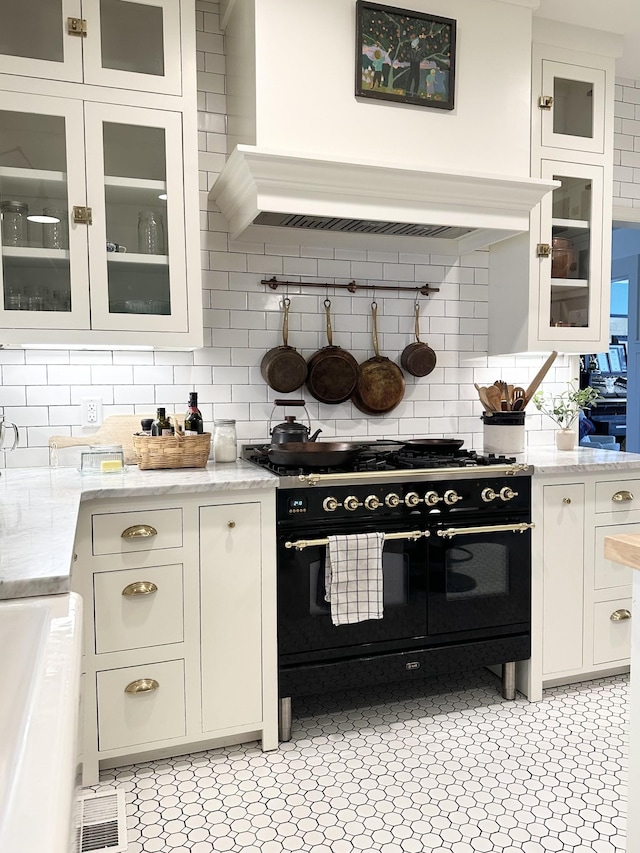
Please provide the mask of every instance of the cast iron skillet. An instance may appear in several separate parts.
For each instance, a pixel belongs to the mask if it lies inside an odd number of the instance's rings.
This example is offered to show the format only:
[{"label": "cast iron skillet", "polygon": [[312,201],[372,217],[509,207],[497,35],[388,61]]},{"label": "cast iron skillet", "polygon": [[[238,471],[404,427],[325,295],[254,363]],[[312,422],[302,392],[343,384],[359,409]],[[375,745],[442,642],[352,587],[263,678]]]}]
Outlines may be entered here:
[{"label": "cast iron skillet", "polygon": [[362,451],[365,446],[344,442],[288,442],[275,445],[268,445],[262,450],[274,464],[298,467],[326,467],[344,464],[356,458]]},{"label": "cast iron skillet", "polygon": [[280,393],[288,393],[298,389],[303,385],[307,375],[307,364],[303,356],[292,347],[288,346],[288,318],[290,302],[288,297],[283,300],[284,313],[282,334],[283,338],[283,344],[268,351],[261,360],[261,374],[266,383],[274,390]]},{"label": "cast iron skillet", "polygon": [[359,372],[358,363],[351,353],[344,349],[333,345],[330,311],[331,301],[325,298],[324,304],[326,315],[326,330],[328,345],[314,353],[308,361],[308,368],[306,386],[312,396],[317,400],[326,404],[336,404],[347,401],[356,388]]},{"label": "cast iron skillet", "polygon": [[389,359],[379,355],[377,325],[377,305],[375,301],[371,304],[372,312],[373,344],[375,355],[360,365],[357,386],[351,397],[352,402],[358,409],[366,414],[377,415],[382,415],[391,411],[402,401],[405,391],[405,381],[401,368]]},{"label": "cast iron skillet", "polygon": [[400,440],[399,443],[406,446],[433,452],[450,452],[459,449],[463,444],[465,440],[448,438],[420,438],[422,439]]}]

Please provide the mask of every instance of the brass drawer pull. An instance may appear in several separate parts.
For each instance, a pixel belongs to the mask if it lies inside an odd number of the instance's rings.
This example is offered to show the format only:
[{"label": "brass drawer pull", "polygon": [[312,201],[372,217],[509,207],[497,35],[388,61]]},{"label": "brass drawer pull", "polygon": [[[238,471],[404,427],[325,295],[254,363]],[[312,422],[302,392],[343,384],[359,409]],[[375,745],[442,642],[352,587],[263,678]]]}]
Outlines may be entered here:
[{"label": "brass drawer pull", "polygon": [[571,498],[567,497],[566,497],[562,499],[563,504],[569,505],[570,503],[571,505]]},{"label": "brass drawer pull", "polygon": [[235,528],[236,526],[236,522],[234,521],[228,521],[227,523],[227,527],[231,529]]},{"label": "brass drawer pull", "polygon": [[130,683],[125,687],[124,691],[126,694],[133,695],[152,692],[159,688],[159,682],[154,679],[146,678],[141,678]]},{"label": "brass drawer pull", "polygon": [[627,609],[619,609],[611,613],[610,620],[615,622],[628,620],[631,619],[631,612]]},{"label": "brass drawer pull", "polygon": [[635,498],[632,493],[626,490],[622,490],[615,493],[612,497],[612,501],[617,502],[626,502],[631,501]]},{"label": "brass drawer pull", "polygon": [[156,536],[158,531],[152,525],[139,524],[141,525],[134,525],[127,528],[121,533],[121,538],[126,539],[146,538]]},{"label": "brass drawer pull", "polygon": [[155,583],[148,581],[137,581],[139,582],[134,582],[126,586],[122,591],[123,596],[131,597],[143,595],[148,595],[156,592],[159,589]]}]

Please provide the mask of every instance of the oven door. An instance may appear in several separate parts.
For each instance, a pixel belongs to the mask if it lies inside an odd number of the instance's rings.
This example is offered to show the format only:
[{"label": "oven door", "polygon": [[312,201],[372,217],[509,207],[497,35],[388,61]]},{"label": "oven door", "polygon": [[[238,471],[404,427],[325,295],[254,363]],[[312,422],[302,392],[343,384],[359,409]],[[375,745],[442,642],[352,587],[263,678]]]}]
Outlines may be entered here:
[{"label": "oven door", "polygon": [[[326,545],[312,545],[300,550],[285,547],[286,541],[327,537],[327,525],[314,529],[310,527],[280,534],[278,540],[278,630],[279,656],[281,664],[352,656],[360,653],[393,650],[395,641],[405,641],[426,636],[426,551],[425,540],[394,539],[385,541],[383,553],[383,618],[353,624],[336,626],[332,623],[330,605],[325,600],[325,575]],[[377,526],[358,525],[355,532],[352,525],[342,526],[337,524],[330,529],[332,535],[373,532]],[[410,530],[405,521],[397,530]],[[393,532],[385,524],[385,532]]]},{"label": "oven door", "polygon": [[[530,624],[531,576],[531,533],[529,529],[519,532],[500,529],[503,525],[465,519],[464,523],[434,531],[429,539],[428,608],[428,630],[430,636],[482,629],[499,629]],[[523,523],[518,519],[513,526]]]}]

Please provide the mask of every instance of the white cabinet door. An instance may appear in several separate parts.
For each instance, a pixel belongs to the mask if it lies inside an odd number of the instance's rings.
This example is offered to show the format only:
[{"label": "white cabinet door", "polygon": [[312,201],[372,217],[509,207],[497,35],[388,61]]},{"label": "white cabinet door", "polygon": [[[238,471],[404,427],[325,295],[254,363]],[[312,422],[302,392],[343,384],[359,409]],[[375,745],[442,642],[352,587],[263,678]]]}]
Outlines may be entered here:
[{"label": "white cabinet door", "polygon": [[261,534],[261,512],[259,503],[200,507],[201,658],[202,684],[202,727],[204,732],[255,724],[257,729],[262,719],[262,697]]},{"label": "white cabinet door", "polygon": [[180,0],[83,0],[82,7],[87,24],[87,34],[84,47],[84,82],[104,86],[175,95],[181,95],[181,31]]},{"label": "white cabinet door", "polygon": [[546,58],[542,60],[542,81],[540,99],[551,98],[551,102],[546,108],[544,102],[541,106],[541,144],[545,147],[557,148],[594,153],[605,153],[605,89],[606,75],[604,70],[577,64],[554,61]]},{"label": "white cabinet door", "polygon": [[[89,229],[92,329],[155,332],[188,330],[184,216],[184,189],[182,147],[182,117],[180,113],[97,103],[86,103],[87,194],[93,213],[93,224]],[[107,251],[107,242],[117,245],[121,251]]]},{"label": "white cabinet door", "polygon": [[601,351],[594,348],[600,342],[604,284],[603,265],[603,168],[599,166],[544,160],[541,164],[541,177],[559,181],[562,185],[541,201],[541,226],[540,243],[551,246],[551,257],[540,257],[539,323],[538,336],[540,342],[560,345],[565,341],[591,343],[590,351]]},{"label": "white cabinet door", "polygon": [[0,206],[2,210],[0,290],[0,328],[24,330],[89,329],[89,303],[87,253],[87,226],[73,223],[73,206],[86,206],[82,103],[72,100],[6,92],[0,94]]},{"label": "white cabinet door", "polygon": [[81,0],[0,0],[0,73],[74,82],[82,82],[82,36],[70,35],[68,29],[68,18],[81,18]]},{"label": "white cabinet door", "polygon": [[550,676],[556,673],[580,669],[583,664],[584,595],[584,484],[545,485],[543,503],[544,517],[543,572],[543,674]]}]

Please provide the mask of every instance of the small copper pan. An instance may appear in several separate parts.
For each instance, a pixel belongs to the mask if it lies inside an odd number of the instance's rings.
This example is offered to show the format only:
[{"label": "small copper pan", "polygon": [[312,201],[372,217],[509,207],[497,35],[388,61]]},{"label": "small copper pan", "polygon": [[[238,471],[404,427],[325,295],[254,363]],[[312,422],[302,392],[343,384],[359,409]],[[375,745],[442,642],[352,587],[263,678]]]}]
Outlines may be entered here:
[{"label": "small copper pan", "polygon": [[419,331],[419,304],[416,300],[415,307],[415,335],[416,341],[406,346],[401,355],[401,365],[408,373],[416,377],[422,377],[426,376],[432,372],[436,365],[437,359],[436,354],[430,346],[420,340]]}]

